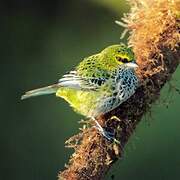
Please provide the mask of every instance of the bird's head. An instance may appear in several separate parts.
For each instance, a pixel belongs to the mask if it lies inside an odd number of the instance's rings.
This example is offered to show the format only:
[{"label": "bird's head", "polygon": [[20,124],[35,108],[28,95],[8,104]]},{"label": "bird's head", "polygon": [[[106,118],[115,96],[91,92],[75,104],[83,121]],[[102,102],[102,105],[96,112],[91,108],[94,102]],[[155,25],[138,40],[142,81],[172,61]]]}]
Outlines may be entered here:
[{"label": "bird's head", "polygon": [[103,62],[108,68],[112,69],[116,68],[122,65],[127,66],[125,67],[133,69],[138,67],[138,66],[135,62],[134,54],[130,48],[123,44],[117,44],[119,45],[115,45],[109,46],[106,48],[101,52],[102,56],[102,61],[105,61]]}]

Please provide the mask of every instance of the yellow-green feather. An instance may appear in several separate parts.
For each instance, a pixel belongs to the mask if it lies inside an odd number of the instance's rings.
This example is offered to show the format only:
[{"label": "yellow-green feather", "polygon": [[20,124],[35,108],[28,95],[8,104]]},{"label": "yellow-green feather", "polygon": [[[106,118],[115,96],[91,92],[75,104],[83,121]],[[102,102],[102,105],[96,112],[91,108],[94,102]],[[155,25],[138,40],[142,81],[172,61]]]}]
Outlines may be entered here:
[{"label": "yellow-green feather", "polygon": [[96,108],[97,104],[98,96],[102,95],[99,93],[101,92],[91,91],[85,91],[79,90],[68,88],[61,88],[57,91],[56,96],[60,97],[64,99],[73,107],[75,111],[85,116],[93,109],[94,110]]}]

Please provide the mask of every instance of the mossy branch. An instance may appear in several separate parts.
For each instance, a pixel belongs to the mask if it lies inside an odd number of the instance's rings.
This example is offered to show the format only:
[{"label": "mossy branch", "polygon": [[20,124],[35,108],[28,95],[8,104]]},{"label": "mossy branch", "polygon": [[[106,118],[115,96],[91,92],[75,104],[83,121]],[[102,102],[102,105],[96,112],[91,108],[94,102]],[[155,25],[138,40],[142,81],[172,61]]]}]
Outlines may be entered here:
[{"label": "mossy branch", "polygon": [[[130,31],[129,44],[132,47],[136,57],[136,60],[139,66],[137,74],[141,82],[141,85],[133,96],[127,101],[111,112],[98,118],[99,123],[104,127],[116,130],[117,138],[120,142],[120,144],[115,143],[111,143],[101,136],[97,130],[93,127],[82,130],[80,134],[75,136],[70,140],[79,140],[75,146],[75,152],[71,157],[65,170],[59,173],[59,179],[66,180],[97,180],[102,179],[116,160],[120,157],[122,157],[123,149],[129,138],[134,131],[138,123],[146,112],[150,110],[152,103],[160,97],[160,91],[166,82],[170,80],[172,75],[175,71],[179,63],[180,57],[180,49],[179,45],[180,39],[180,2],[177,0],[155,0],[151,1],[147,0],[134,0],[130,2],[131,8],[131,12],[124,17],[123,19]],[[116,116],[120,120],[111,120],[111,118]]]}]

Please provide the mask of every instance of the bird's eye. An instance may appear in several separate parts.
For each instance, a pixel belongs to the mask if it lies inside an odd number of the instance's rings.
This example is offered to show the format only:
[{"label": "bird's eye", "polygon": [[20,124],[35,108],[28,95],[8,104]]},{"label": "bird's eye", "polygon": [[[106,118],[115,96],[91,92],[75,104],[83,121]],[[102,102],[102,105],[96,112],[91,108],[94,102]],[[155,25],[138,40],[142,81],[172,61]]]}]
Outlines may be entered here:
[{"label": "bird's eye", "polygon": [[116,57],[117,61],[124,63],[128,63],[128,59],[126,58]]},{"label": "bird's eye", "polygon": [[128,63],[128,59],[127,58],[123,58],[122,57],[121,62],[126,63]]}]

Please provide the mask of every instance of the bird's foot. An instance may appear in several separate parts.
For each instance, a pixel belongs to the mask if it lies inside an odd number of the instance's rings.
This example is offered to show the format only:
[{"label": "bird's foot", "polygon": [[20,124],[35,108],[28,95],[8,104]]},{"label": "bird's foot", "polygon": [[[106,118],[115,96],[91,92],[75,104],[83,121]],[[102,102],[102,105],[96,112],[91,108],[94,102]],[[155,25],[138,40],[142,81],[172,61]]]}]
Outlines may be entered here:
[{"label": "bird's foot", "polygon": [[110,132],[105,130],[99,123],[95,118],[91,118],[95,121],[96,124],[95,128],[98,129],[101,134],[108,140],[112,142],[114,142],[118,144],[120,144],[120,143],[115,137],[115,133]]},{"label": "bird's foot", "polygon": [[110,132],[109,132],[102,128],[102,126],[97,122],[99,121],[95,120],[96,126],[95,126],[104,137],[110,141],[114,140],[113,139],[113,136],[114,134]]}]

